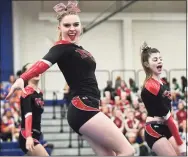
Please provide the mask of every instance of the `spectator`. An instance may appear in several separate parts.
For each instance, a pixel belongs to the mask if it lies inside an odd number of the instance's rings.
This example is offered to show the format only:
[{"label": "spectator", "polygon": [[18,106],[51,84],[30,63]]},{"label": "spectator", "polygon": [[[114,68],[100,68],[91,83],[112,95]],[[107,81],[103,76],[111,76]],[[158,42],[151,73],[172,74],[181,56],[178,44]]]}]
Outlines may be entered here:
[{"label": "spectator", "polygon": [[136,85],[135,81],[131,78],[130,77],[129,82],[130,88],[132,92],[136,93],[138,91],[138,87]]},{"label": "spectator", "polygon": [[177,80],[178,79],[174,78],[172,80],[173,87],[171,88],[175,91],[179,91],[180,89],[180,87],[178,83],[177,84]]},{"label": "spectator", "polygon": [[112,120],[116,125],[123,133],[124,130],[124,121],[123,112],[122,114],[121,110],[114,110],[114,117],[113,115]]},{"label": "spectator", "polygon": [[186,77],[182,76],[181,78],[182,92],[183,93],[185,93],[185,89],[187,86],[187,81]]},{"label": "spectator", "polygon": [[182,124],[182,131],[181,136],[185,143],[188,145],[188,123],[185,121],[188,121],[188,119],[187,119],[183,121]]},{"label": "spectator", "polygon": [[184,104],[180,101],[180,103],[178,105],[178,109],[179,109],[176,114],[177,120],[178,120],[178,124],[180,128],[181,129],[182,129],[183,121],[187,119],[187,114],[184,108]]},{"label": "spectator", "polygon": [[114,102],[111,98],[111,93],[108,91],[107,90],[104,94],[106,99],[107,104],[114,105]]},{"label": "spectator", "polygon": [[109,91],[111,95],[111,99],[114,100],[115,92],[115,90],[112,86],[112,81],[108,80],[107,83],[107,85],[104,89],[103,96],[105,96],[105,92],[108,91]]},{"label": "spectator", "polygon": [[187,92],[188,88],[187,86],[185,89],[185,94],[184,92],[185,97],[184,95],[185,104],[185,108],[188,109],[187,104],[188,106],[188,90]]},{"label": "spectator", "polygon": [[112,117],[112,106],[109,104],[107,104],[107,100],[105,96],[104,98],[101,99],[101,104],[100,108],[101,112],[102,112],[107,116],[110,118]]},{"label": "spectator", "polygon": [[117,109],[121,110],[122,113],[124,113],[126,106],[121,103],[121,100],[119,96],[116,96],[115,99],[115,105],[114,110],[119,110]]},{"label": "spectator", "polygon": [[126,92],[127,98],[127,100],[131,103],[132,103],[131,94],[130,96],[131,92],[131,91],[127,86],[126,82],[123,80],[121,80],[121,86],[118,87],[116,91],[117,96],[121,96],[121,92]]},{"label": "spectator", "polygon": [[19,69],[16,74],[17,78],[19,78],[22,73],[21,69],[20,71]]},{"label": "spectator", "polygon": [[121,105],[125,106],[130,104],[131,103],[127,100],[127,96],[126,92],[122,91],[120,96],[121,100]]},{"label": "spectator", "polygon": [[141,120],[141,116],[142,114],[140,110],[139,109],[139,103],[140,102],[136,101],[133,103],[133,107],[135,111],[134,114],[135,112],[135,118],[138,118],[136,119]]},{"label": "spectator", "polygon": [[134,111],[132,110],[128,112],[127,119],[125,120],[125,124],[126,136],[131,144],[133,144],[137,141],[136,140],[138,134],[139,128],[139,120],[136,119],[134,115]]},{"label": "spectator", "polygon": [[171,91],[170,90],[170,83],[168,82],[166,77],[163,77],[162,79],[165,83],[168,88],[167,90]]},{"label": "spectator", "polygon": [[8,109],[5,109],[4,116],[3,114],[1,128],[2,133],[9,134],[11,134],[11,140],[13,141],[17,141],[19,134],[19,128],[18,130],[15,126],[15,122],[12,114],[12,110],[10,108],[6,108]]},{"label": "spectator", "polygon": [[6,86],[5,88],[6,94],[7,95],[11,87],[15,81],[16,79],[14,75],[10,75],[9,78],[9,82]]},{"label": "spectator", "polygon": [[66,103],[66,104],[68,108],[69,103],[70,105],[71,99],[71,94],[70,89],[67,83],[66,84],[63,90],[64,90],[64,99]]},{"label": "spectator", "polygon": [[121,86],[121,80],[122,80],[120,76],[119,75],[116,79],[115,84],[115,90],[117,90],[117,88]]},{"label": "spectator", "polygon": [[142,112],[141,115],[141,119],[139,125],[139,134],[142,139],[142,141],[145,141],[145,137],[144,134],[145,130],[144,127],[146,122],[147,114],[146,112]]},{"label": "spectator", "polygon": [[171,94],[171,99],[172,99],[171,103],[174,111],[176,111],[178,108],[178,100],[179,102],[176,92],[172,91]]},{"label": "spectator", "polygon": [[0,100],[4,100],[6,96],[7,92],[6,94],[6,91],[3,86],[3,83],[0,83]]}]

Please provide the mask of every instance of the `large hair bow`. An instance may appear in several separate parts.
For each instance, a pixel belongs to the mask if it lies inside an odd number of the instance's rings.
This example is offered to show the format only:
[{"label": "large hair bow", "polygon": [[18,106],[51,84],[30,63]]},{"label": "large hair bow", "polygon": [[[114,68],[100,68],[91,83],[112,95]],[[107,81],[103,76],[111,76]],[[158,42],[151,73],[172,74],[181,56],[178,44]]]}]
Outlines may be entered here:
[{"label": "large hair bow", "polygon": [[64,3],[60,3],[54,6],[53,8],[55,11],[59,16],[63,14],[63,13],[70,12],[74,12],[78,13],[81,12],[78,6],[77,7],[78,3],[77,1],[68,1],[68,3],[66,6]]}]

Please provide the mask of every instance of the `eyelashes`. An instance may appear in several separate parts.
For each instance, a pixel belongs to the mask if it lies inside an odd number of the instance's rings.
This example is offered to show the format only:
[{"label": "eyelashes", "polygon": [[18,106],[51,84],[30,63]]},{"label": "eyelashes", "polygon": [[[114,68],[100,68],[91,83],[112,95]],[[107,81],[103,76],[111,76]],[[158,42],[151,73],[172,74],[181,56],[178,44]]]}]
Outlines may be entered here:
[{"label": "eyelashes", "polygon": [[163,61],[163,59],[161,58],[158,59],[156,58],[153,59],[154,62],[159,61],[157,60]]},{"label": "eyelashes", "polygon": [[[65,23],[62,25],[67,28],[71,27],[71,24]],[[77,27],[81,24],[77,23],[74,23],[73,26],[75,27]]]}]

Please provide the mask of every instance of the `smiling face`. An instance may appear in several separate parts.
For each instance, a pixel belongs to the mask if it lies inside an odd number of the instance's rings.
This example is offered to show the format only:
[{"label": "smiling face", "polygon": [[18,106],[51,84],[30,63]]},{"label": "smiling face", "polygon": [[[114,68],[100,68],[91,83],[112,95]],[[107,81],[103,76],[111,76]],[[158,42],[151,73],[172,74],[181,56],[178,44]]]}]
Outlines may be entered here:
[{"label": "smiling face", "polygon": [[80,19],[78,15],[76,14],[69,14],[64,16],[60,19],[59,24],[58,30],[59,29],[61,33],[62,39],[63,40],[70,41],[68,42],[74,43],[78,42],[81,32],[82,31]]}]

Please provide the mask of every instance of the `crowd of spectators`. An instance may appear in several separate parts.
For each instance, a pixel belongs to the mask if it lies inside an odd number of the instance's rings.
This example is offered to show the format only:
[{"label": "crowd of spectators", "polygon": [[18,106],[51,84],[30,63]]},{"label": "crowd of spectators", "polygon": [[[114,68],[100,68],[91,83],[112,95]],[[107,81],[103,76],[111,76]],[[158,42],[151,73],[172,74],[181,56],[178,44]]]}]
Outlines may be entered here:
[{"label": "crowd of spectators", "polygon": [[[5,100],[5,98],[8,93],[10,89],[10,88],[15,81],[17,76],[11,75],[10,74],[9,80],[4,85],[1,81],[0,84],[0,100],[1,102],[0,109],[1,114],[0,119],[0,141],[9,142],[17,142],[19,137],[19,133],[21,129],[21,117],[20,102],[21,90],[16,90],[9,100]],[[48,142],[43,139],[43,136],[41,136],[41,140],[39,141],[44,145],[42,146],[47,147],[53,149],[53,144],[46,143]]]},{"label": "crowd of spectators", "polygon": [[[144,138],[144,126],[147,115],[147,112],[143,103],[140,97],[141,88],[138,88],[134,80],[130,78],[128,84],[120,77],[117,77],[113,88],[112,81],[107,81],[107,85],[103,92],[103,96],[101,97],[101,101],[100,110],[105,114],[113,121],[126,137],[132,145],[139,148],[143,146],[143,156],[149,149]],[[21,93],[20,89],[16,91],[9,101],[6,101],[5,98],[16,78],[14,75],[11,75],[8,82],[5,86],[0,82],[0,99],[1,103],[0,132],[0,139],[3,141],[17,141],[18,139],[20,128],[20,123],[21,119],[20,114],[21,114],[20,107],[20,100],[19,98]],[[172,79],[172,85],[164,78],[168,86],[171,91],[172,99],[172,114],[179,129],[181,135],[184,140],[186,140],[187,130],[187,122],[186,124],[187,116],[187,109],[186,102],[188,97],[187,90],[187,80],[183,75],[181,78],[181,86],[178,82],[176,78]]]},{"label": "crowd of spectators", "polygon": [[[141,146],[145,147],[145,148],[141,155],[147,155],[147,150],[149,150],[144,138],[144,127],[145,121],[147,117],[147,112],[143,103],[140,97],[141,88],[138,88],[134,80],[130,78],[128,84],[123,80],[119,77],[117,77],[114,88],[111,81],[107,81],[107,85],[103,92],[103,96],[105,96],[101,98],[101,104],[100,108],[102,112],[106,114],[117,126],[122,132],[133,146],[137,148]],[[187,126],[186,122],[187,118],[187,108],[186,104],[187,98],[187,82],[186,78],[182,76],[181,79],[181,85],[179,85],[175,77],[172,80],[172,85],[168,82],[166,78],[162,78],[166,83],[171,91],[172,99],[172,114],[182,137],[186,142]]]},{"label": "crowd of spectators", "polygon": [[1,108],[0,127],[1,127],[0,132],[0,136],[1,140],[6,141],[17,141],[19,135],[21,118],[20,115],[21,114],[20,109],[20,99],[19,99],[21,92],[20,90],[17,90],[10,99],[11,100],[7,101],[6,102],[5,97],[8,93],[12,84],[14,83],[15,79],[16,79],[14,75],[9,76],[9,80],[6,84],[0,83],[0,94]]}]

